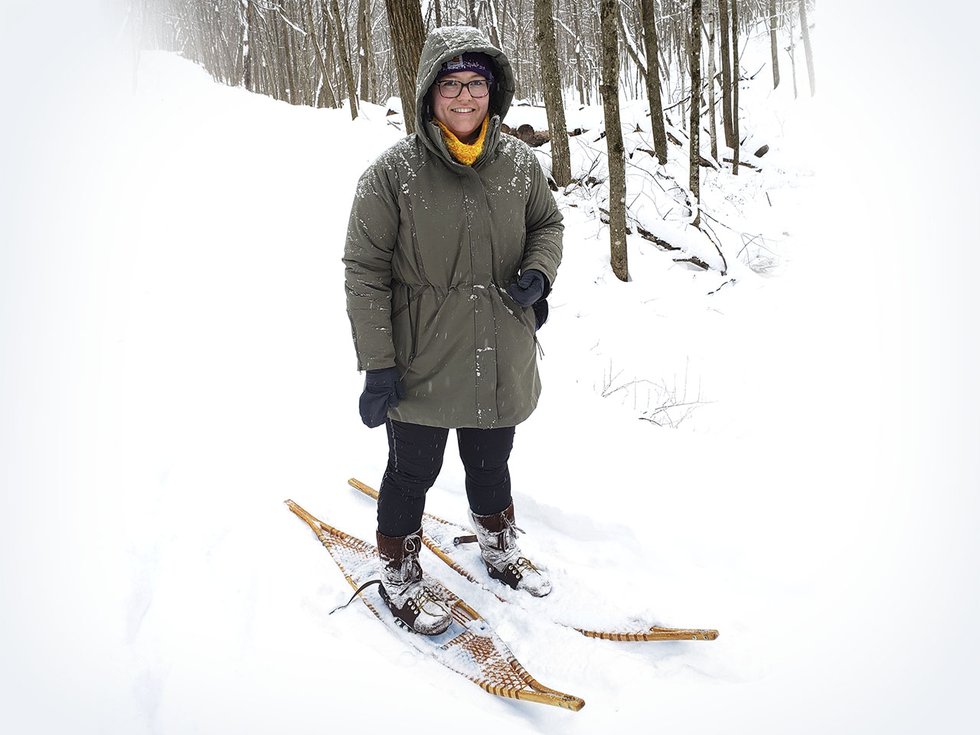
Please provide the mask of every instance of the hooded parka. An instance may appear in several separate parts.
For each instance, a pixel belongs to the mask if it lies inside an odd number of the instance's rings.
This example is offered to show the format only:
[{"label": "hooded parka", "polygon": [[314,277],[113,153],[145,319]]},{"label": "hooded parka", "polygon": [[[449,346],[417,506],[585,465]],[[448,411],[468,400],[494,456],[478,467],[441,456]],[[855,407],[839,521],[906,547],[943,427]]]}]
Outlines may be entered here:
[{"label": "hooded parka", "polygon": [[[562,218],[536,157],[522,141],[499,131],[514,94],[514,77],[506,56],[477,28],[442,27],[429,33],[421,55],[416,87],[417,131],[388,149],[365,171],[358,184],[350,216],[345,252],[347,308],[351,323],[359,371],[397,366],[406,394],[388,416],[398,421],[448,428],[490,428],[513,426],[525,420],[535,408],[540,393],[533,309],[519,307],[505,291],[526,269],[539,269],[553,285],[562,254]],[[432,116],[429,91],[443,62],[465,52],[481,52],[492,58],[495,81],[489,107],[490,119],[482,151],[471,167],[453,159]]]}]

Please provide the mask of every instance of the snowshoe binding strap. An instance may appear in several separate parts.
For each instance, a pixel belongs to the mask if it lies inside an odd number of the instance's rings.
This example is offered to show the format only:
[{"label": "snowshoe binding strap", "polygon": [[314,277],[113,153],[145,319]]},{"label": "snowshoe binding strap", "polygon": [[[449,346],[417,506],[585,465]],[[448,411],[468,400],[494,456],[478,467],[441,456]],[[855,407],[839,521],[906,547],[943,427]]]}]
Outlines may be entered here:
[{"label": "snowshoe binding strap", "polygon": [[364,583],[356,590],[347,603],[336,607],[327,614],[331,615],[339,610],[343,609],[350,605],[353,601],[362,591],[368,587],[376,584],[380,586],[382,581],[379,579],[375,579]]}]

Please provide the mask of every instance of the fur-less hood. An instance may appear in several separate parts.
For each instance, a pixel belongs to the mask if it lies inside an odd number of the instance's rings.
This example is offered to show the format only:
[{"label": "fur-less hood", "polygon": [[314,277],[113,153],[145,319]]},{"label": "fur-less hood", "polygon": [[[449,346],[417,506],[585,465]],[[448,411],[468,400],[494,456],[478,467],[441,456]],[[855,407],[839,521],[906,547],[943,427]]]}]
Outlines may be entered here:
[{"label": "fur-less hood", "polygon": [[513,99],[515,87],[514,75],[509,61],[502,51],[494,47],[488,37],[479,29],[468,26],[450,26],[433,29],[428,35],[421,54],[416,81],[416,129],[425,146],[437,154],[444,150],[439,129],[432,121],[433,115],[428,92],[444,62],[465,52],[476,52],[486,54],[492,60],[495,81],[492,88],[489,109],[491,120],[489,142],[496,139],[496,131],[508,111]]}]

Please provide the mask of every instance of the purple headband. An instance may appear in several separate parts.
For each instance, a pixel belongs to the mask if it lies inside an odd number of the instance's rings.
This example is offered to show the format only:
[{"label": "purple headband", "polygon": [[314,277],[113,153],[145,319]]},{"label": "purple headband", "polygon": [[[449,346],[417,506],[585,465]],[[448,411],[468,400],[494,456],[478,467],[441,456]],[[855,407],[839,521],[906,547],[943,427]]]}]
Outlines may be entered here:
[{"label": "purple headband", "polygon": [[486,54],[474,52],[467,52],[451,58],[442,64],[436,78],[437,80],[449,74],[457,72],[473,72],[482,76],[491,83],[494,79],[492,71],[492,61]]}]

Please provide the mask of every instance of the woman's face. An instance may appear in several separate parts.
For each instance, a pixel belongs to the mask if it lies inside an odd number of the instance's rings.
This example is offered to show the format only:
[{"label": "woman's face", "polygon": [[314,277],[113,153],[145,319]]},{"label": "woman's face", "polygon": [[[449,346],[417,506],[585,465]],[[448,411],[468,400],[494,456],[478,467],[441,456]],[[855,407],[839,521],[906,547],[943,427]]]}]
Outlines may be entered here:
[{"label": "woman's face", "polygon": [[[483,121],[487,114],[490,100],[489,94],[481,98],[473,98],[469,92],[469,88],[463,88],[458,98],[448,99],[441,95],[438,87],[434,84],[431,92],[434,117],[441,122],[461,141],[468,144],[475,142]],[[471,71],[453,72],[441,78],[444,80],[456,80],[462,83],[484,78],[479,74]]]}]

